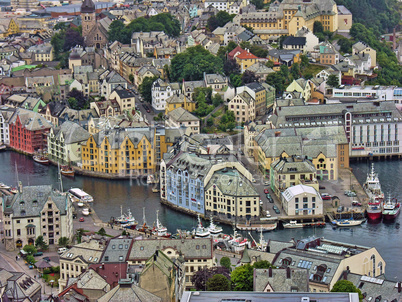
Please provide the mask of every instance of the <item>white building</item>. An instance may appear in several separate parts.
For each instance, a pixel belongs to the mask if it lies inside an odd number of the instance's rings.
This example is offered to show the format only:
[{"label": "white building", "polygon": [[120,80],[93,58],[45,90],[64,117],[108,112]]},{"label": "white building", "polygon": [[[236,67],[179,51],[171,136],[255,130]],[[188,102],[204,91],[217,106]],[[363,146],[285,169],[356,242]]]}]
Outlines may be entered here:
[{"label": "white building", "polygon": [[3,145],[9,145],[10,141],[9,132],[9,124],[8,122],[11,117],[14,113],[16,108],[12,108],[5,106],[2,107],[0,107],[0,146]]},{"label": "white building", "polygon": [[305,46],[304,51],[308,52],[312,52],[314,50],[314,46],[318,45],[319,44],[319,40],[317,36],[312,33],[314,32],[310,31],[307,27],[302,27],[295,35],[295,37],[304,37],[306,38],[306,42]]},{"label": "white building", "polygon": [[190,133],[195,134],[199,134],[200,132],[200,119],[181,107],[180,107],[176,109],[168,112],[167,116],[166,125],[168,127],[176,128],[185,127],[190,129]]},{"label": "white building", "polygon": [[282,206],[285,211],[287,215],[299,216],[304,215],[323,215],[323,202],[319,193],[313,187],[300,184],[288,188],[281,194],[281,198]]},{"label": "white building", "polygon": [[339,98],[340,102],[343,99],[353,99],[365,101],[371,100],[376,101],[393,101],[398,104],[402,104],[402,88],[393,86],[359,86],[342,86],[333,89],[333,98]]},{"label": "white building", "polygon": [[109,97],[113,90],[117,88],[119,86],[124,87],[122,88],[127,89],[128,84],[126,80],[115,71],[109,71],[107,70],[100,75],[100,88],[101,96],[106,97],[104,98],[109,99]]},{"label": "white building", "polygon": [[167,99],[175,94],[180,94],[181,88],[179,84],[180,83],[168,83],[160,79],[157,79],[152,85],[151,91],[152,95],[152,106],[155,110],[160,111],[165,110],[166,105],[166,101]]}]

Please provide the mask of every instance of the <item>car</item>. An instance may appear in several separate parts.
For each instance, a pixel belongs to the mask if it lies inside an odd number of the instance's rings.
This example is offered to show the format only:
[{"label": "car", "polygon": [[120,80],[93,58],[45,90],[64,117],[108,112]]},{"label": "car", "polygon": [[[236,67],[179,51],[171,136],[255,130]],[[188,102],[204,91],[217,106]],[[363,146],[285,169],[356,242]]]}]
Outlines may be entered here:
[{"label": "car", "polygon": [[352,206],[361,206],[363,205],[359,202],[355,200],[353,201],[352,202]]},{"label": "car", "polygon": [[271,217],[271,215],[269,211],[267,209],[266,213],[266,217],[269,218]]},{"label": "car", "polygon": [[50,262],[51,261],[49,257],[43,257],[42,259],[47,262]]},{"label": "car", "polygon": [[354,192],[352,191],[351,190],[347,196],[350,197],[355,197],[358,195]]},{"label": "car", "polygon": [[65,248],[67,247],[63,247],[58,249],[58,254],[62,254],[69,249]]},{"label": "car", "polygon": [[79,222],[84,222],[85,221],[84,217],[81,217],[79,220]]},{"label": "car", "polygon": [[256,183],[256,182],[255,178],[252,178],[252,183]]},{"label": "car", "polygon": [[150,113],[150,109],[148,107],[146,110],[147,113]]},{"label": "car", "polygon": [[33,254],[34,257],[41,256],[43,255],[43,252],[39,251]]},{"label": "car", "polygon": [[269,181],[265,181],[264,184],[265,186],[269,186],[270,184],[270,182]]},{"label": "car", "polygon": [[331,200],[331,195],[330,195],[327,193],[323,193],[321,194],[322,200]]},{"label": "car", "polygon": [[273,205],[273,209],[276,210],[279,208],[275,205]]},{"label": "car", "polygon": [[321,185],[320,184],[319,189],[322,190],[326,189],[326,187]]},{"label": "car", "polygon": [[262,207],[263,203],[262,200],[260,200],[260,204]]},{"label": "car", "polygon": [[278,209],[274,209],[274,210],[276,214],[280,214],[280,210]]},{"label": "car", "polygon": [[267,194],[269,193],[269,190],[268,189],[264,189],[264,193]]}]

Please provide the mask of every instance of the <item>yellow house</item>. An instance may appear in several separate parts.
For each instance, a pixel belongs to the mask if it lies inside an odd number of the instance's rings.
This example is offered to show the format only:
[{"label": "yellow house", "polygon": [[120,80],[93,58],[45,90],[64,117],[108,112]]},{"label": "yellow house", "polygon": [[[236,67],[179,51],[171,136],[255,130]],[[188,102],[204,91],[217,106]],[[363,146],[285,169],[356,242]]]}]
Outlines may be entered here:
[{"label": "yellow house", "polygon": [[20,31],[18,24],[16,23],[14,19],[11,19],[10,21],[6,35],[8,36],[9,35],[18,34]]},{"label": "yellow house", "polygon": [[304,100],[306,101],[310,100],[311,96],[311,88],[310,81],[303,78],[298,78],[300,79],[294,80],[292,82],[286,89],[287,92],[295,92],[293,91],[299,92],[301,93]]},{"label": "yellow house", "polygon": [[250,50],[246,50],[235,57],[236,62],[240,65],[241,69],[242,73],[243,72],[248,68],[257,62],[258,58],[258,57],[253,54],[248,51]]},{"label": "yellow house", "polygon": [[174,94],[174,95],[170,97],[166,100],[165,115],[166,115],[171,111],[180,107],[190,112],[191,112],[195,111],[196,107],[196,103],[193,101],[187,98],[185,95],[181,94]]}]

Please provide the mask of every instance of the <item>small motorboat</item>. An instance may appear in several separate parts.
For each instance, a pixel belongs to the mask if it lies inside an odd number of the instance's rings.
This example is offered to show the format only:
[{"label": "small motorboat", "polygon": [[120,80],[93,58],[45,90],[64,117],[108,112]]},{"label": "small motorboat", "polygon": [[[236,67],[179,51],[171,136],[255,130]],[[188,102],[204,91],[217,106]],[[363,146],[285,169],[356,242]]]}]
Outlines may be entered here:
[{"label": "small motorboat", "polygon": [[70,177],[74,177],[75,175],[75,171],[69,166],[61,166],[60,171],[60,173],[64,176]]},{"label": "small motorboat", "polygon": [[49,159],[42,155],[34,155],[33,158],[34,161],[43,165],[49,165]]},{"label": "small motorboat", "polygon": [[90,214],[89,208],[84,208],[82,211],[82,215],[87,216]]},{"label": "small motorboat", "polygon": [[299,223],[295,220],[290,220],[292,221],[288,221],[290,222],[288,223],[283,224],[283,226],[285,229],[296,228],[302,228],[305,226],[301,223]]},{"label": "small motorboat", "polygon": [[78,207],[83,207],[84,205],[85,204],[81,201],[80,200],[77,204]]},{"label": "small motorboat", "polygon": [[361,220],[347,219],[342,219],[340,220],[333,220],[335,221],[331,222],[337,226],[342,227],[348,227],[361,225],[365,220]]}]

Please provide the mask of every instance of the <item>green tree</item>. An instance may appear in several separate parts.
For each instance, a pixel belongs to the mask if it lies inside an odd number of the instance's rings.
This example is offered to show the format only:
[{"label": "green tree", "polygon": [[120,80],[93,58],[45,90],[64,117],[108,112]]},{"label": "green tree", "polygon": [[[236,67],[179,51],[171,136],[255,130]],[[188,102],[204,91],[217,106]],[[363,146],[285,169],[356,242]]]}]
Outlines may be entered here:
[{"label": "green tree", "polygon": [[334,285],[332,289],[331,288],[331,292],[335,292],[354,293],[358,293],[359,297],[360,302],[361,301],[363,300],[363,296],[360,290],[361,289],[356,288],[356,287],[351,281],[345,280],[338,280]]},{"label": "green tree", "polygon": [[69,238],[67,237],[60,237],[58,241],[58,245],[61,247],[67,247],[65,246],[69,245]]},{"label": "green tree", "polygon": [[230,273],[228,269],[224,267],[221,267],[217,266],[219,267],[212,267],[210,268],[206,267],[201,269],[194,273],[192,277],[191,276],[191,281],[196,289],[197,290],[206,290],[207,288],[207,281],[215,275],[220,274],[227,278],[229,281],[230,279]]},{"label": "green tree", "polygon": [[105,236],[106,234],[106,232],[104,228],[102,226],[102,229],[101,227],[97,233],[102,236]]},{"label": "green tree", "polygon": [[59,30],[66,30],[68,26],[66,22],[60,22],[56,24],[53,29],[56,31]]},{"label": "green tree", "polygon": [[309,64],[309,60],[307,56],[305,55],[301,55],[300,57],[301,61],[300,66],[303,68],[307,67],[311,64]]},{"label": "green tree", "polygon": [[215,94],[212,98],[212,103],[214,107],[218,107],[219,105],[223,103],[223,100],[220,94]]},{"label": "green tree", "polygon": [[222,257],[220,260],[220,265],[229,269],[230,271],[231,267],[231,262],[229,257]]},{"label": "green tree", "polygon": [[142,82],[139,86],[139,91],[144,101],[151,103],[152,101],[152,84],[159,78],[155,76],[153,77],[145,77]]},{"label": "green tree", "polygon": [[33,245],[25,245],[23,248],[23,249],[28,255],[32,255],[36,253],[37,253],[37,248]]},{"label": "green tree", "polygon": [[231,275],[232,287],[234,291],[252,291],[253,289],[253,268],[250,264],[246,264],[246,265],[241,266],[232,271]]},{"label": "green tree", "polygon": [[207,287],[207,291],[230,291],[231,287],[230,282],[224,275],[220,274],[215,274],[214,276],[209,279],[208,280],[206,285]]},{"label": "green tree", "polygon": [[134,81],[134,76],[131,72],[129,75],[129,80],[133,85]]},{"label": "green tree", "polygon": [[251,0],[250,2],[255,5],[257,9],[261,9],[264,8],[264,4],[263,0]]},{"label": "green tree", "polygon": [[41,235],[36,238],[35,243],[36,248],[40,249],[41,250],[47,250],[48,248],[48,246],[44,240],[43,236]]},{"label": "green tree", "polygon": [[339,86],[339,80],[338,76],[334,75],[331,75],[328,77],[327,84],[330,86],[335,88]]},{"label": "green tree", "polygon": [[319,33],[323,33],[324,32],[324,28],[321,22],[319,21],[315,21],[313,25],[313,33],[315,34]]},{"label": "green tree", "polygon": [[301,72],[299,63],[294,63],[291,68],[291,74],[293,78],[293,79],[297,79],[300,78]]},{"label": "green tree", "polygon": [[29,255],[24,259],[28,262],[26,263],[32,264],[32,265],[36,263],[36,261],[33,255]]},{"label": "green tree", "polygon": [[274,66],[274,62],[270,60],[268,60],[266,64],[267,67],[269,68],[273,68]]},{"label": "green tree", "polygon": [[242,76],[238,74],[230,74],[230,81],[231,83],[234,87],[238,87],[242,86]]}]

